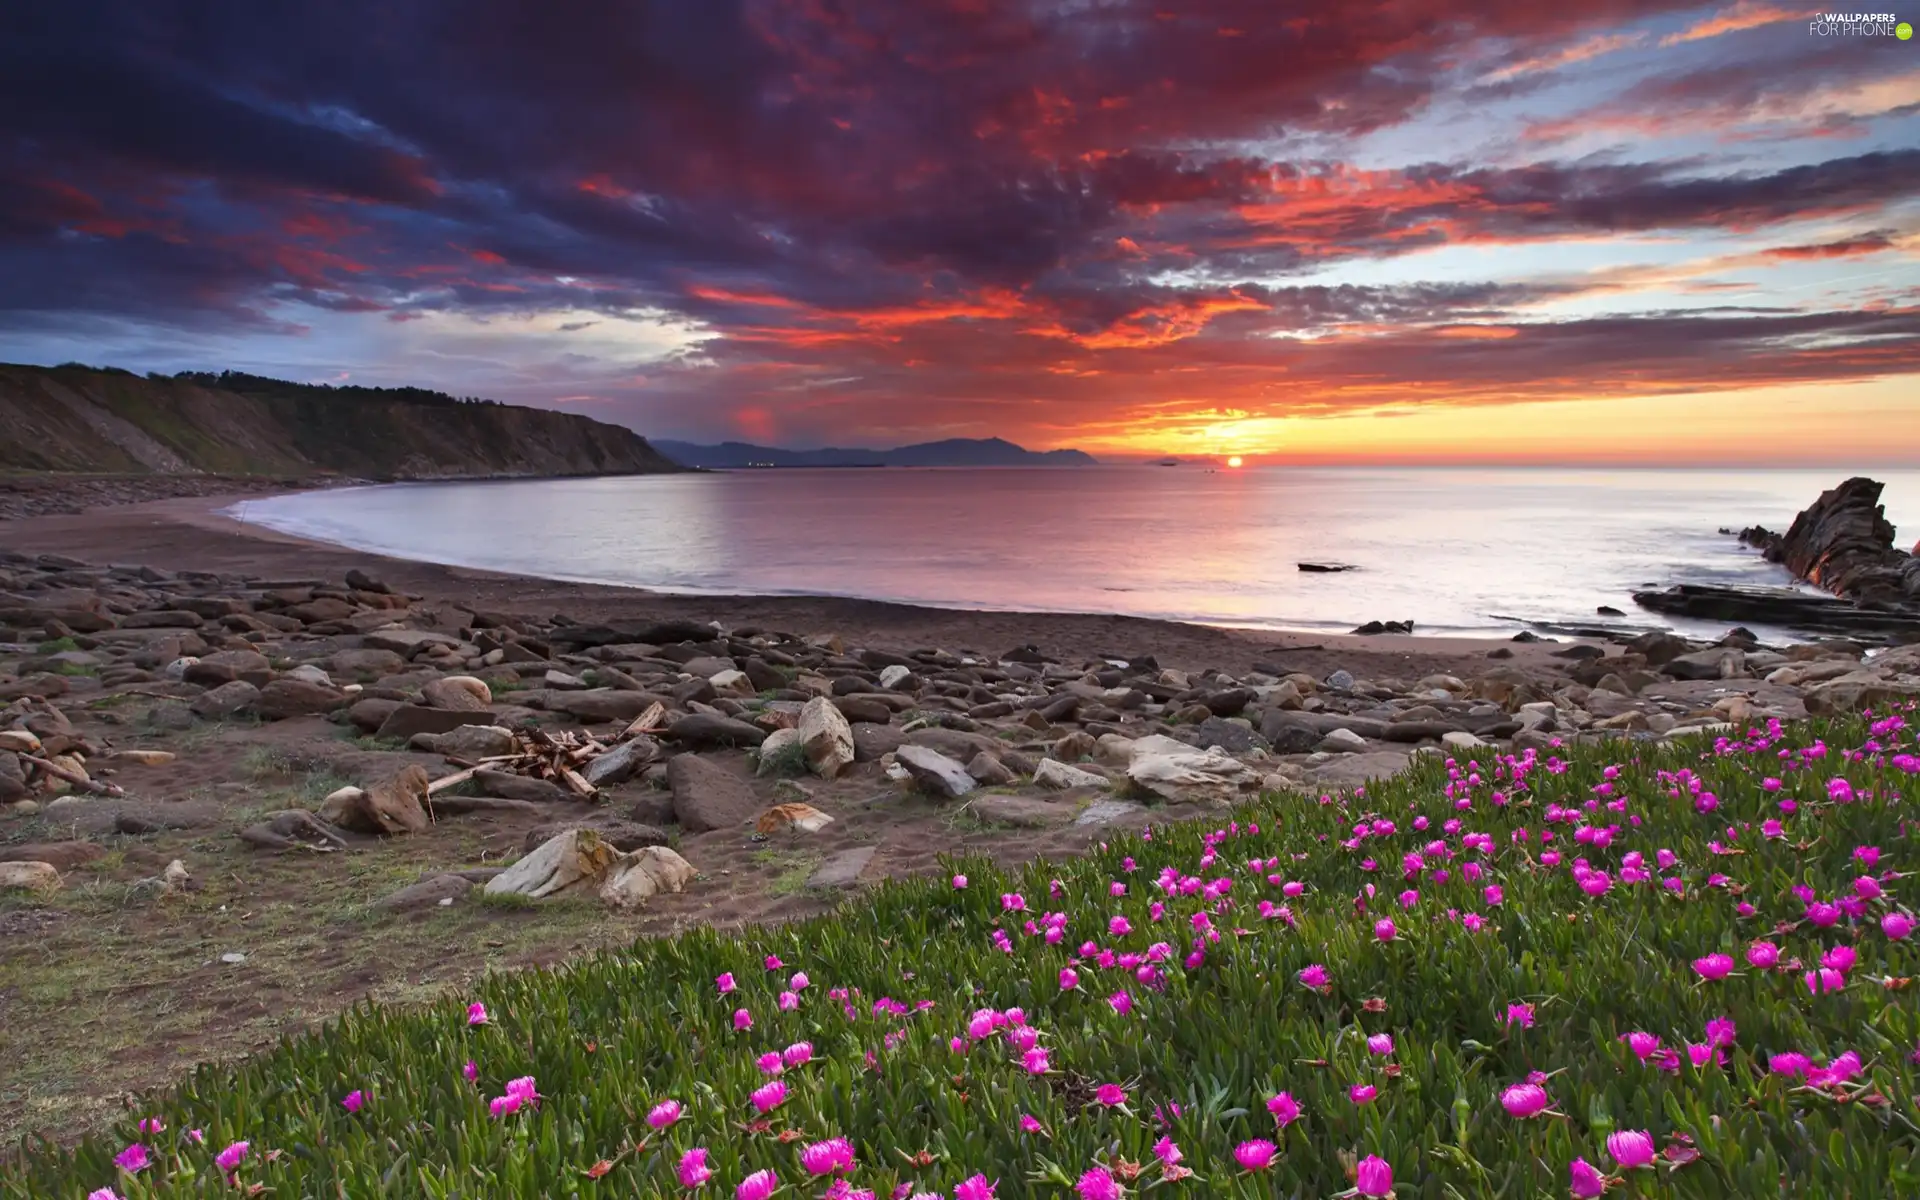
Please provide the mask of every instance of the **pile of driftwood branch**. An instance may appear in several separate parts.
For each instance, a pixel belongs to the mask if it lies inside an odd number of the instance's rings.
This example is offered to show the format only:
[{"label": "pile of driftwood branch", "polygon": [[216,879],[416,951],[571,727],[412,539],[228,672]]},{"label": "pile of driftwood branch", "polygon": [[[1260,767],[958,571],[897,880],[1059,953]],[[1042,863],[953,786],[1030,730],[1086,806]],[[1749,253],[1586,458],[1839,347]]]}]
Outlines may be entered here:
[{"label": "pile of driftwood branch", "polygon": [[515,748],[511,752],[469,759],[447,754],[447,762],[461,769],[430,782],[427,792],[431,795],[462,784],[485,772],[503,772],[557,784],[583,800],[598,799],[599,789],[589,776],[599,775],[593,764],[632,745],[635,739],[664,729],[666,710],[664,705],[656,702],[613,737],[601,738],[570,730],[551,733],[532,727],[514,730]]}]

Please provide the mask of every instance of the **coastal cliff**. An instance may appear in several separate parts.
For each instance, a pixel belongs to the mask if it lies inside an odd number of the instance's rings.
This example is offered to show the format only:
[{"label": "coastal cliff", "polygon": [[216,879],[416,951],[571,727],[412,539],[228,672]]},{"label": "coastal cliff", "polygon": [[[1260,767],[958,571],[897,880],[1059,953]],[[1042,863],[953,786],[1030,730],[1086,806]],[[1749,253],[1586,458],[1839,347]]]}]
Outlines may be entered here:
[{"label": "coastal cliff", "polygon": [[1843,598],[1869,604],[1913,605],[1920,602],[1920,558],[1895,548],[1896,529],[1887,520],[1880,499],[1884,484],[1869,478],[1853,477],[1826,491],[1796,518],[1784,535],[1755,525],[1739,534],[1742,542],[1762,551],[1767,560],[1783,565],[1797,577]]},{"label": "coastal cliff", "polygon": [[634,431],[583,416],[450,396],[417,388],[372,388],[308,385],[229,372],[141,376],[111,368],[0,365],[0,470],[147,476],[349,476],[385,480],[661,473],[681,470]]}]

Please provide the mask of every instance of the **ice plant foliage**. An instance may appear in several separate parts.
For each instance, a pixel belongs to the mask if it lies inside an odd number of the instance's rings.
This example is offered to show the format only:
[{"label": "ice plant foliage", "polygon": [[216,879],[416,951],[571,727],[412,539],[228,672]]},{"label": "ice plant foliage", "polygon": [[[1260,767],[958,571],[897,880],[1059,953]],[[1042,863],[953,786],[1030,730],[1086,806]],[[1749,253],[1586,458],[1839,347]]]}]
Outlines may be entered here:
[{"label": "ice plant foliage", "polygon": [[1396,780],[1328,796],[1284,796],[1108,840],[1083,859],[1007,870],[980,856],[948,863],[936,878],[893,882],[827,916],[782,928],[686,932],[553,972],[514,972],[426,1011],[360,1007],[327,1029],[226,1069],[208,1068],[112,1130],[74,1145],[35,1142],[0,1160],[0,1199],[178,1200],[209,1195],[502,1197],[629,1195],[748,1199],[1131,1200],[1149,1195],[1374,1197],[1658,1195],[1676,1200],[1781,1195],[1920,1196],[1920,943],[1915,928],[1920,751],[1912,712],[1895,711],[1671,741],[1628,740],[1424,761]]}]

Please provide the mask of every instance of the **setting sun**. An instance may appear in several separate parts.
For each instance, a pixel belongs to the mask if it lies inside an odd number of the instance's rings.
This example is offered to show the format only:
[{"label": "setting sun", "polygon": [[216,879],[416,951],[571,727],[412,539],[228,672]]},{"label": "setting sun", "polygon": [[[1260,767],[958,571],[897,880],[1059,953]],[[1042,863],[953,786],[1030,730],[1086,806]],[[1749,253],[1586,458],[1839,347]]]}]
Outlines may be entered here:
[{"label": "setting sun", "polygon": [[1231,468],[1240,468],[1243,464],[1243,460],[1241,456],[1236,455],[1229,457],[1226,461],[1226,465]]}]

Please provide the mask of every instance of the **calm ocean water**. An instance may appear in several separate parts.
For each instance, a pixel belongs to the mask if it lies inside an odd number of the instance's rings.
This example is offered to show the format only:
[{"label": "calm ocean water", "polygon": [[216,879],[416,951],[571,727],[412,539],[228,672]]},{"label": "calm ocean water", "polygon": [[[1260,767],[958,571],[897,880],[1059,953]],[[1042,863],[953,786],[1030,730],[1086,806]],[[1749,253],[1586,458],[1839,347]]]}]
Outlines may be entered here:
[{"label": "calm ocean water", "polygon": [[[1538,621],[1594,623],[1597,605],[1620,607],[1632,623],[1717,634],[1722,628],[1665,621],[1632,605],[1630,591],[1682,582],[1787,584],[1786,575],[1716,530],[1758,523],[1781,529],[1842,471],[1267,468],[1210,472],[1186,465],[1067,469],[771,470],[698,475],[375,486],[252,500],[228,512],[278,530],[406,558],[550,577],[685,592],[847,596],[976,609],[1107,612],[1236,626],[1335,631],[1372,619],[1414,619],[1418,633],[1499,635]],[[1920,472],[1877,472],[1903,547],[1920,534]],[[1360,569],[1342,574],[1303,574],[1296,560],[1348,562]]]}]

